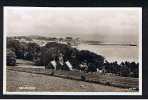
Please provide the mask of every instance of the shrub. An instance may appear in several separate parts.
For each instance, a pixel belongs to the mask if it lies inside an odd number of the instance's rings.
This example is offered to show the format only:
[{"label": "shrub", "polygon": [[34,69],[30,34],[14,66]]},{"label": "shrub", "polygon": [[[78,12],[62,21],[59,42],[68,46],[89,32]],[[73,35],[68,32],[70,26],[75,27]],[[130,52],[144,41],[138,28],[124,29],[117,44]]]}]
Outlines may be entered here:
[{"label": "shrub", "polygon": [[6,52],[7,56],[7,62],[6,60],[7,64],[7,65],[14,66],[16,65],[16,57],[15,52],[11,51],[13,50],[7,49],[7,54]]},{"label": "shrub", "polygon": [[15,52],[17,58],[24,58],[24,46],[17,40],[11,39],[7,39],[7,48],[11,49],[14,53]]}]

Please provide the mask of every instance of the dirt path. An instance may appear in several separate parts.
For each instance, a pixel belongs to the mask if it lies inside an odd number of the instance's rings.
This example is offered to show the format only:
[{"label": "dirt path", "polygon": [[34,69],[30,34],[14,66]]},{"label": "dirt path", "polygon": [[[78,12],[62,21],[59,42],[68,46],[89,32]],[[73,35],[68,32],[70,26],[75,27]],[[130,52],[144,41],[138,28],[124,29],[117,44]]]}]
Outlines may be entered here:
[{"label": "dirt path", "polygon": [[45,91],[51,92],[49,91],[64,92],[124,92],[128,91],[128,89],[124,89],[115,87],[101,85],[99,84],[91,83],[80,81],[66,79],[50,76],[43,75],[39,74],[35,74],[23,72],[13,71],[11,70],[7,70],[7,91],[14,91],[12,92],[21,91],[42,91],[47,92]]}]

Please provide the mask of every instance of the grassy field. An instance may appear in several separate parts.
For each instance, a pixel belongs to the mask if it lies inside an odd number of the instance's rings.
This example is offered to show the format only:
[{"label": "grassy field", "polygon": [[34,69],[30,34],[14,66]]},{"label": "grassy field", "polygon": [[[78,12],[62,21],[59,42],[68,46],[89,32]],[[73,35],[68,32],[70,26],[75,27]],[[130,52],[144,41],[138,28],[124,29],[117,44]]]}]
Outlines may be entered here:
[{"label": "grassy field", "polygon": [[17,66],[7,66],[7,91],[51,91],[56,91],[56,92],[60,91],[67,92],[65,91],[78,92],[84,92],[82,91],[89,92],[115,92],[119,91],[121,92],[132,91],[128,89],[130,88],[129,87],[133,88],[137,88],[138,86],[138,79],[134,78],[122,77],[116,76],[112,76],[102,75],[97,73],[93,74],[85,74],[86,78],[86,82],[82,81],[81,80],[80,82],[82,73],[81,72],[63,71],[56,71],[54,76],[50,76],[51,70],[46,70],[45,71],[44,66],[33,66],[33,63],[29,61],[21,60],[17,60]]},{"label": "grassy field", "polygon": [[110,86],[106,86],[98,84],[85,82],[81,81],[80,81],[65,79],[57,77],[49,76],[38,74],[34,74],[30,73],[22,72],[7,70],[7,91],[11,92],[28,91],[46,91],[51,92],[49,91],[64,92],[126,92],[129,90],[127,89],[119,88]]}]

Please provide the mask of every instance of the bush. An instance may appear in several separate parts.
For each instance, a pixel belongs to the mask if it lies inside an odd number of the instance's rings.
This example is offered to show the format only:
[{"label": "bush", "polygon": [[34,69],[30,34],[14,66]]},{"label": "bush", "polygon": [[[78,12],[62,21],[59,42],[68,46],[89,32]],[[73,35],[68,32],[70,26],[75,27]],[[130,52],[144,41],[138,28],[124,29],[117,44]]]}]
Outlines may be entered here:
[{"label": "bush", "polygon": [[18,40],[11,39],[7,39],[7,48],[13,50],[11,51],[15,52],[17,58],[24,58],[24,48],[25,46],[21,44]]},{"label": "bush", "polygon": [[7,56],[7,62],[6,60],[7,64],[7,65],[14,66],[16,65],[16,57],[15,52],[11,51],[13,50],[7,49],[7,54],[6,52]]}]

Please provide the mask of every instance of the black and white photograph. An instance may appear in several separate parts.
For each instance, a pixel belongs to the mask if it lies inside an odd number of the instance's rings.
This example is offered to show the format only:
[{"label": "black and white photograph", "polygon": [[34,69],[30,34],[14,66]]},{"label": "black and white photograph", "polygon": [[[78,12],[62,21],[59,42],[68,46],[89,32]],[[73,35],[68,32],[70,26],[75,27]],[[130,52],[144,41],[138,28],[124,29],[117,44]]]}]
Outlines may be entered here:
[{"label": "black and white photograph", "polygon": [[4,21],[4,33],[3,40],[4,44],[3,63],[4,63],[3,70],[3,93],[11,95],[59,95],[142,95],[142,7],[20,7],[15,6],[15,7],[8,6],[4,8],[3,15]]}]

